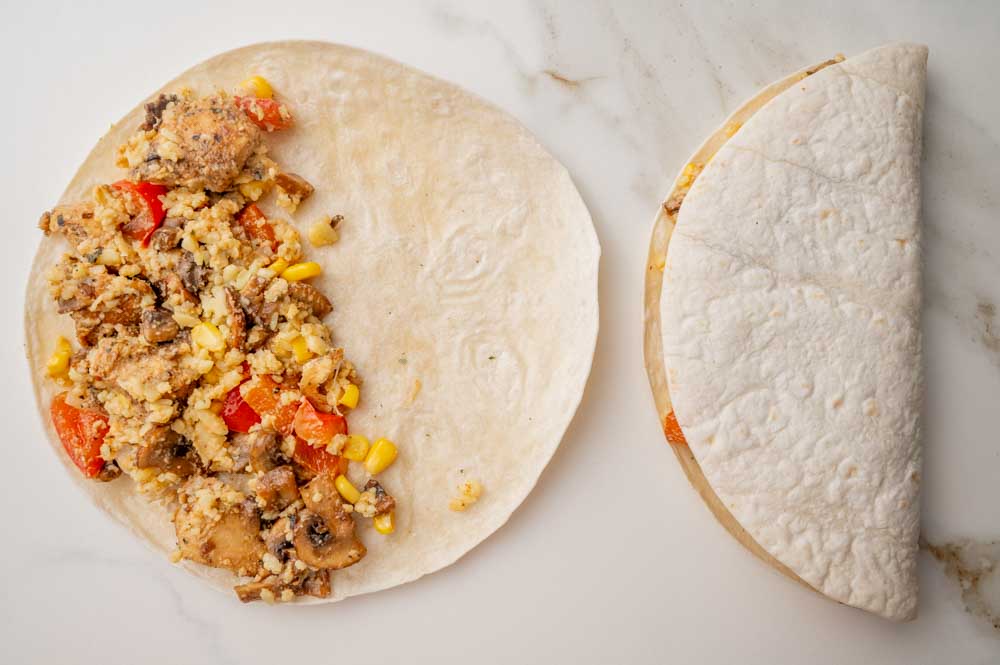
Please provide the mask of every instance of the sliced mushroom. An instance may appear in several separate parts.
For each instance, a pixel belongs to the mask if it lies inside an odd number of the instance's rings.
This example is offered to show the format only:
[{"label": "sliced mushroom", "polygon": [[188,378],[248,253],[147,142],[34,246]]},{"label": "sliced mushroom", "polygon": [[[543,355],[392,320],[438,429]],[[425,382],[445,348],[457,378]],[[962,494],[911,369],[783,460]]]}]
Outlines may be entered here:
[{"label": "sliced mushroom", "polygon": [[275,179],[275,184],[291,197],[301,201],[309,197],[315,190],[310,183],[300,176],[294,173],[279,173]]},{"label": "sliced mushroom", "polygon": [[364,487],[364,491],[372,491],[374,495],[374,503],[375,515],[381,515],[390,511],[394,510],[396,504],[395,500],[391,495],[387,493],[378,481],[374,479],[370,479]]},{"label": "sliced mushroom", "polygon": [[177,268],[177,272],[185,288],[191,293],[196,295],[208,282],[209,269],[202,266],[198,265],[191,253],[187,251],[183,251],[181,258],[178,263]]},{"label": "sliced mushroom", "polygon": [[245,345],[245,351],[251,352],[259,349],[268,341],[273,333],[269,330],[261,326],[254,326],[247,334]]},{"label": "sliced mushroom", "polygon": [[159,343],[173,340],[179,332],[180,328],[170,312],[159,308],[149,308],[142,311],[140,323],[140,332],[149,343]]},{"label": "sliced mushroom", "polygon": [[261,598],[261,593],[266,590],[272,594],[272,599],[279,596],[281,590],[282,584],[277,576],[271,575],[263,580],[248,583],[235,586],[234,589],[240,601],[244,603],[252,602]]},{"label": "sliced mushroom", "polygon": [[271,527],[266,534],[264,540],[267,551],[274,555],[279,561],[283,563],[287,561],[292,551],[293,546],[291,541],[292,533],[293,518],[283,517],[277,520]]},{"label": "sliced mushroom", "polygon": [[317,289],[309,284],[302,282],[290,282],[288,292],[291,298],[307,307],[317,318],[323,318],[332,311],[333,307],[329,300]]},{"label": "sliced mushroom", "polygon": [[165,473],[172,473],[180,477],[187,477],[197,473],[200,467],[200,461],[196,452],[189,441],[168,427],[162,426],[153,430],[146,444],[139,447],[136,456],[135,463],[138,468],[156,468]]},{"label": "sliced mushroom", "polygon": [[185,301],[191,304],[198,304],[199,300],[184,284],[180,276],[174,272],[167,272],[157,284],[157,288],[165,300],[170,298],[174,295],[178,295],[180,301]]},{"label": "sliced mushroom", "polygon": [[336,489],[332,474],[324,473],[319,475],[302,489],[302,497],[308,509],[301,511],[293,533],[293,540],[298,558],[310,566],[323,569],[340,569],[357,563],[366,555],[366,548],[355,535],[355,522],[345,510],[340,496]]},{"label": "sliced mushroom", "polygon": [[180,242],[185,221],[183,218],[173,217],[167,217],[162,224],[150,237],[150,246],[159,251],[168,251],[176,248]]},{"label": "sliced mushroom", "polygon": [[158,128],[160,124],[162,113],[170,103],[177,102],[179,98],[174,94],[169,95],[161,93],[154,101],[145,104],[145,118],[143,123],[139,128],[143,130],[150,130]]},{"label": "sliced mushroom", "polygon": [[229,315],[229,329],[228,344],[230,348],[234,348],[243,351],[245,348],[246,336],[246,316],[241,305],[239,294],[235,288],[228,286],[225,290],[225,296],[227,308]]},{"label": "sliced mushroom", "polygon": [[299,493],[294,472],[290,466],[281,466],[267,472],[257,480],[256,492],[259,503],[266,512],[277,512],[282,510],[299,498]]},{"label": "sliced mushroom", "polygon": [[241,575],[254,575],[259,571],[261,558],[265,552],[264,543],[260,536],[260,518],[255,502],[251,499],[232,507],[213,523],[206,525],[202,514],[194,512],[189,504],[182,505],[177,511],[174,519],[179,550],[186,559],[214,567],[227,568]]},{"label": "sliced mushroom", "polygon": [[302,583],[302,591],[308,595],[319,598],[325,598],[330,595],[331,589],[329,571],[325,570],[318,570],[316,571],[310,571]]},{"label": "sliced mushroom", "polygon": [[118,478],[122,472],[116,461],[113,460],[105,463],[96,477],[97,480],[103,482],[109,482]]},{"label": "sliced mushroom", "polygon": [[260,472],[266,472],[288,462],[281,449],[281,438],[277,433],[268,431],[259,430],[249,434],[249,463],[252,470]]},{"label": "sliced mushroom", "polygon": [[278,308],[277,302],[267,302],[264,295],[271,279],[257,275],[251,278],[240,292],[240,302],[244,310],[254,324],[271,330],[276,329]]}]

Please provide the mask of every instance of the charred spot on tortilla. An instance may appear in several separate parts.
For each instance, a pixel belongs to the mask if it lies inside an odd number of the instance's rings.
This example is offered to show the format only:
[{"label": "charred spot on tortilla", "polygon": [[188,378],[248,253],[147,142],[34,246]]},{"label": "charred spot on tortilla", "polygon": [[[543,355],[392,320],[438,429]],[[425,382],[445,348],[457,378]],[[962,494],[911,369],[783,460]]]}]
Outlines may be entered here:
[{"label": "charred spot on tortilla", "polygon": [[90,199],[56,207],[40,216],[40,230],[66,238],[70,251],[49,268],[49,292],[59,312],[73,320],[80,348],[75,353],[65,339],[50,365],[50,375],[67,388],[52,404],[52,422],[64,449],[85,476],[107,483],[124,474],[149,498],[172,505],[178,559],[229,570],[245,579],[234,587],[241,600],[287,601],[302,595],[326,597],[331,591],[329,571],[357,564],[368,551],[355,533],[355,522],[391,514],[397,503],[380,482],[370,478],[356,511],[339,493],[334,479],[346,473],[350,462],[333,447],[348,432],[346,415],[356,403],[361,378],[321,320],[333,310],[329,298],[306,279],[316,276],[318,264],[304,261],[301,237],[287,221],[265,215],[252,203],[273,188],[290,211],[316,190],[303,177],[282,171],[267,154],[265,135],[246,109],[264,112],[220,91],[204,98],[184,90],[158,96],[145,106],[145,120],[119,149],[118,163],[132,179],[94,188]]}]

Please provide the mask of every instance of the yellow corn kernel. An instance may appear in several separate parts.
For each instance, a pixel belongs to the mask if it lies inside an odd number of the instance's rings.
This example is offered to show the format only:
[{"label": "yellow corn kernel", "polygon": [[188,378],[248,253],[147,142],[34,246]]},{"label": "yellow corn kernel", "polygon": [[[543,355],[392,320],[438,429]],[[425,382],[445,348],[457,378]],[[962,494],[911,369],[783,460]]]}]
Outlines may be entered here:
[{"label": "yellow corn kernel", "polygon": [[356,407],[358,403],[360,392],[358,386],[354,384],[348,384],[343,393],[337,403],[352,409]]},{"label": "yellow corn kernel", "polygon": [[47,365],[47,372],[50,377],[60,377],[68,374],[69,365],[69,361],[72,354],[72,348],[68,340],[64,337],[60,336],[56,342],[54,351],[48,360]]},{"label": "yellow corn kernel", "polygon": [[291,344],[294,356],[299,363],[305,363],[312,357],[313,353],[309,350],[307,342],[305,338],[301,336],[294,338]]},{"label": "yellow corn kernel", "polygon": [[376,516],[373,519],[373,525],[378,532],[385,535],[391,534],[394,530],[394,511],[390,511]]},{"label": "yellow corn kernel", "polygon": [[273,92],[272,88],[267,80],[260,76],[255,75],[248,78],[242,82],[241,87],[248,92],[252,93],[256,98],[273,98]]},{"label": "yellow corn kernel", "polygon": [[317,247],[335,244],[339,239],[339,232],[337,227],[341,218],[338,216],[334,218],[325,217],[311,225],[308,231],[308,238],[312,245]]},{"label": "yellow corn kernel", "polygon": [[348,503],[353,504],[357,502],[361,495],[359,491],[343,474],[336,476],[335,485],[339,493]]},{"label": "yellow corn kernel", "polygon": [[212,351],[222,351],[225,347],[225,342],[221,332],[216,325],[211,322],[205,321],[193,327],[191,331],[191,337],[195,344],[200,347]]},{"label": "yellow corn kernel", "polygon": [[279,258],[274,261],[269,267],[273,274],[279,275],[289,267],[288,261]]},{"label": "yellow corn kernel", "polygon": [[317,276],[322,272],[321,266],[315,262],[300,262],[292,265],[283,270],[280,274],[281,278],[287,281],[299,281]]},{"label": "yellow corn kernel", "polygon": [[348,459],[357,462],[363,462],[369,451],[370,443],[366,436],[355,434],[348,435],[348,441],[342,451],[342,455]]},{"label": "yellow corn kernel", "polygon": [[376,475],[384,470],[394,462],[398,454],[398,450],[393,442],[385,438],[379,438],[372,445],[365,459],[365,467],[370,475]]}]

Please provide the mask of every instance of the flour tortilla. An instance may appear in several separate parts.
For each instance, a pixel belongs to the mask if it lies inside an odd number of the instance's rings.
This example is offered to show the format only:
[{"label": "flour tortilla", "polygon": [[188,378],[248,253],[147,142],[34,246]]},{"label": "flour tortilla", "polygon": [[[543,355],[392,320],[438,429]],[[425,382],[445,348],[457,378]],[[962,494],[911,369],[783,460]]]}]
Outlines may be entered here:
[{"label": "flour tortilla", "polygon": [[[351,431],[394,439],[401,451],[397,462],[379,477],[398,499],[395,533],[385,538],[363,523],[358,530],[370,553],[361,563],[332,574],[332,601],[401,584],[451,564],[501,526],[531,490],[558,445],[580,401],[592,361],[598,326],[597,276],[600,249],[590,216],[564,168],[515,120],[463,90],[376,55],[329,43],[292,41],[260,44],[228,52],[195,66],[161,89],[170,92],[187,85],[200,94],[233,89],[251,73],[266,77],[296,117],[295,129],[267,136],[270,154],[284,167],[307,178],[317,189],[291,220],[301,231],[323,214],[344,214],[340,243],[330,248],[306,248],[308,257],[323,264],[324,275],[313,282],[333,300],[335,310],[326,320],[364,380],[362,403],[350,416]],[[147,502],[125,477],[108,484],[85,480],[62,451],[48,417],[48,405],[59,387],[45,377],[45,362],[59,333],[73,339],[71,321],[57,314],[43,277],[65,248],[61,238],[45,238],[36,256],[27,292],[26,337],[38,404],[49,440],[69,473],[97,505],[166,555],[176,546],[167,508]],[[89,155],[62,197],[62,203],[82,199],[95,185],[123,177],[114,166],[114,150],[143,120],[141,104],[112,128]],[[447,509],[459,482],[476,479],[486,488],[481,499],[463,514]],[[182,566],[230,595],[235,575],[185,561]],[[264,204],[265,212],[288,218],[282,210]]]},{"label": "flour tortilla", "polygon": [[917,600],[916,559],[919,518],[919,418],[921,402],[919,168],[927,48],[902,44],[883,47],[826,67],[811,76],[786,79],[715,154],[684,199],[672,237],[662,227],[655,239],[669,236],[658,317],[669,397],[657,401],[671,406],[694,463],[686,472],[705,481],[702,494],[734,534],[781,570],[833,599],[900,621],[915,617]]}]

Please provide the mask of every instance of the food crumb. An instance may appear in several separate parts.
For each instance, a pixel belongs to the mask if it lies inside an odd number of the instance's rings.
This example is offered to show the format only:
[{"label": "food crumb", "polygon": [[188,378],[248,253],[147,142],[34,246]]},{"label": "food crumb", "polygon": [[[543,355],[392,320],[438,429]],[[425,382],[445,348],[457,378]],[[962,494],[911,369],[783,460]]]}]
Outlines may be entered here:
[{"label": "food crumb", "polygon": [[308,237],[313,246],[318,247],[326,246],[334,244],[339,241],[339,227],[343,220],[343,215],[336,215],[332,217],[324,216],[310,226],[308,233]]},{"label": "food crumb", "polygon": [[483,486],[477,481],[471,480],[463,483],[458,487],[459,495],[453,498],[449,504],[449,509],[456,512],[463,512],[466,510],[479,499],[483,491]]},{"label": "food crumb", "polygon": [[408,399],[408,403],[413,403],[416,399],[422,387],[422,383],[419,379],[415,379]]}]

